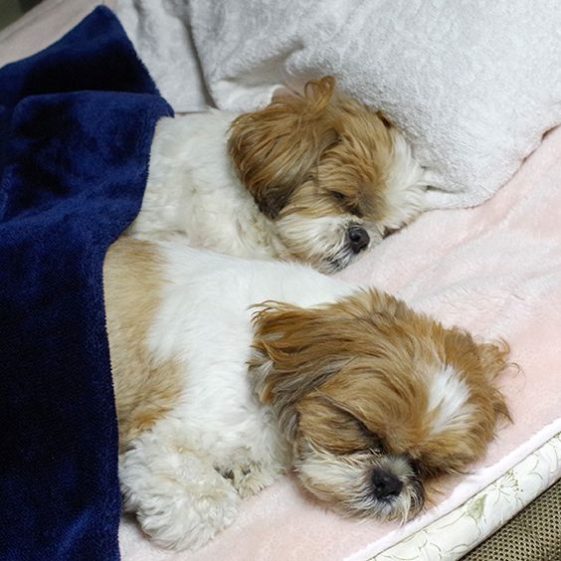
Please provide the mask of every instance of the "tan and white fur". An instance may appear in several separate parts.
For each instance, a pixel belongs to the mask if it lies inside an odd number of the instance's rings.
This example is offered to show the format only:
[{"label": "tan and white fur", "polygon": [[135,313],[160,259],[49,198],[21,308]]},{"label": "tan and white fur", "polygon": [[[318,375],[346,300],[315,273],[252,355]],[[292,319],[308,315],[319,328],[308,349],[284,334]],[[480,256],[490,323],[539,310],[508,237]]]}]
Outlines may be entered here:
[{"label": "tan and white fur", "polygon": [[213,111],[161,119],[157,125],[151,151],[149,174],[141,211],[128,233],[147,239],[161,238],[174,231],[187,236],[191,245],[242,257],[301,261],[327,273],[342,269],[368,248],[378,244],[385,234],[406,224],[424,210],[425,174],[415,159],[410,146],[400,132],[378,112],[336,90],[333,77],[308,82],[304,95],[279,95],[269,106],[251,113],[241,114]]},{"label": "tan and white fur", "polygon": [[104,269],[107,322],[120,432],[120,479],[126,509],[135,513],[144,531],[157,543],[168,548],[199,548],[234,520],[242,499],[259,491],[288,471],[293,471],[300,484],[318,500],[345,515],[404,520],[417,514],[423,507],[428,483],[437,475],[461,471],[483,456],[500,418],[509,414],[494,380],[506,367],[507,346],[477,342],[465,331],[446,328],[425,315],[415,313],[402,302],[379,291],[354,287],[299,264],[242,259],[198,250],[179,239],[154,243],[124,237],[109,250]]}]

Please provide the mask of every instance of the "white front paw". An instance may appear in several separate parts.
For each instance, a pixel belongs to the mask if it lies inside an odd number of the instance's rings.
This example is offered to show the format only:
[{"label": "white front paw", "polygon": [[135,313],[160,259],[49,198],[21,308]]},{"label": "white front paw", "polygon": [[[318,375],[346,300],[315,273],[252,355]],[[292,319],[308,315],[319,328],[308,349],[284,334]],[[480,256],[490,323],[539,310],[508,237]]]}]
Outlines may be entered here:
[{"label": "white front paw", "polygon": [[214,470],[206,460],[180,448],[162,450],[161,446],[144,441],[141,445],[134,447],[122,456],[120,466],[120,477],[126,510],[135,512],[143,530],[156,544],[169,549],[197,549],[204,545],[220,531],[232,523],[237,514],[240,498],[231,483]]},{"label": "white front paw", "polygon": [[206,490],[200,486],[196,489],[178,485],[174,494],[163,496],[144,497],[146,500],[137,512],[139,522],[144,532],[150,536],[153,541],[162,547],[178,550],[187,549],[195,550],[201,547],[211,540],[219,532],[231,524],[237,515],[239,503],[239,497],[231,485],[221,477],[214,484],[210,484]]}]

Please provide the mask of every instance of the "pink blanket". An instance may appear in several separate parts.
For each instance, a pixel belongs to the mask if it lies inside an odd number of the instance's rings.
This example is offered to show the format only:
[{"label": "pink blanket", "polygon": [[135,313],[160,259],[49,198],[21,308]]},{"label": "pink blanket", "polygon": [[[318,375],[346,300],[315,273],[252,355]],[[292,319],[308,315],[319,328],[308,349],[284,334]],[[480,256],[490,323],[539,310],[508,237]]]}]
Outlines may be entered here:
[{"label": "pink blanket", "polygon": [[[342,279],[363,284],[372,284],[401,296],[419,310],[431,313],[447,324],[458,324],[486,338],[503,337],[511,343],[514,359],[521,367],[521,373],[512,372],[502,380],[515,423],[501,429],[486,458],[470,475],[443,483],[443,492],[435,507],[405,526],[345,520],[309,502],[288,477],[246,503],[237,522],[205,549],[197,553],[169,553],[152,546],[140,533],[132,520],[124,520],[120,535],[123,561],[308,561],[366,560],[461,504],[561,430],[561,128],[549,134],[540,148],[531,156],[518,173],[493,199],[475,209],[439,211],[426,214],[405,230],[388,239],[361,261],[341,274]],[[59,37],[89,11],[94,3],[90,0],[47,0],[25,18],[0,35],[0,65],[37,51]]]},{"label": "pink blanket", "polygon": [[530,157],[512,180],[490,201],[475,209],[437,211],[424,215],[408,228],[390,238],[355,265],[340,274],[342,279],[363,284],[371,284],[397,294],[418,309],[432,314],[447,324],[458,324],[486,338],[503,337],[512,345],[512,358],[521,368],[520,372],[513,371],[501,380],[515,422],[501,429],[486,458],[470,475],[444,482],[437,505],[405,526],[344,520],[308,501],[290,479],[286,478],[247,503],[236,523],[205,549],[194,554],[165,552],[149,544],[129,519],[122,524],[120,538],[124,561],[248,561],[334,561],[367,559],[463,503],[561,430],[561,128],[549,134],[540,148]]}]

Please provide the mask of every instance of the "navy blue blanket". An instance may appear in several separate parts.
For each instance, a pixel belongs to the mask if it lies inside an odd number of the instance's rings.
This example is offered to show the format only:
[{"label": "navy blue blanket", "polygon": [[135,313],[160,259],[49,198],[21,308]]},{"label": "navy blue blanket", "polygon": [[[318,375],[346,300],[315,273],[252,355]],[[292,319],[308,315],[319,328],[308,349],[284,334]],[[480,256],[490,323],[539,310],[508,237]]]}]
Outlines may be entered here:
[{"label": "navy blue blanket", "polygon": [[134,218],[139,210],[146,179],[149,151],[155,123],[163,115],[171,114],[114,15],[106,8],[99,8],[57,43],[34,56],[0,69],[0,560],[5,561],[113,561],[119,559],[117,535],[120,511],[120,500],[117,471],[117,430],[103,304],[102,266],[106,250]]}]

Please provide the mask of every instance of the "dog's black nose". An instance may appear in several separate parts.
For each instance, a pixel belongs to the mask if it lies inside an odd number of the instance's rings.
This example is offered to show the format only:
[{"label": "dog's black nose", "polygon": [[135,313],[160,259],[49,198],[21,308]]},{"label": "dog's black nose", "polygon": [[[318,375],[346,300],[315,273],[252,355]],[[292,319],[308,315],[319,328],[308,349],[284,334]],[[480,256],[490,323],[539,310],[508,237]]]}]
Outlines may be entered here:
[{"label": "dog's black nose", "polygon": [[353,253],[357,254],[368,246],[370,239],[368,232],[363,228],[359,226],[352,226],[348,231],[348,237],[350,246]]},{"label": "dog's black nose", "polygon": [[387,499],[393,497],[398,496],[403,488],[403,484],[398,477],[379,468],[375,468],[372,473],[371,481],[373,486],[374,495],[379,499]]}]

